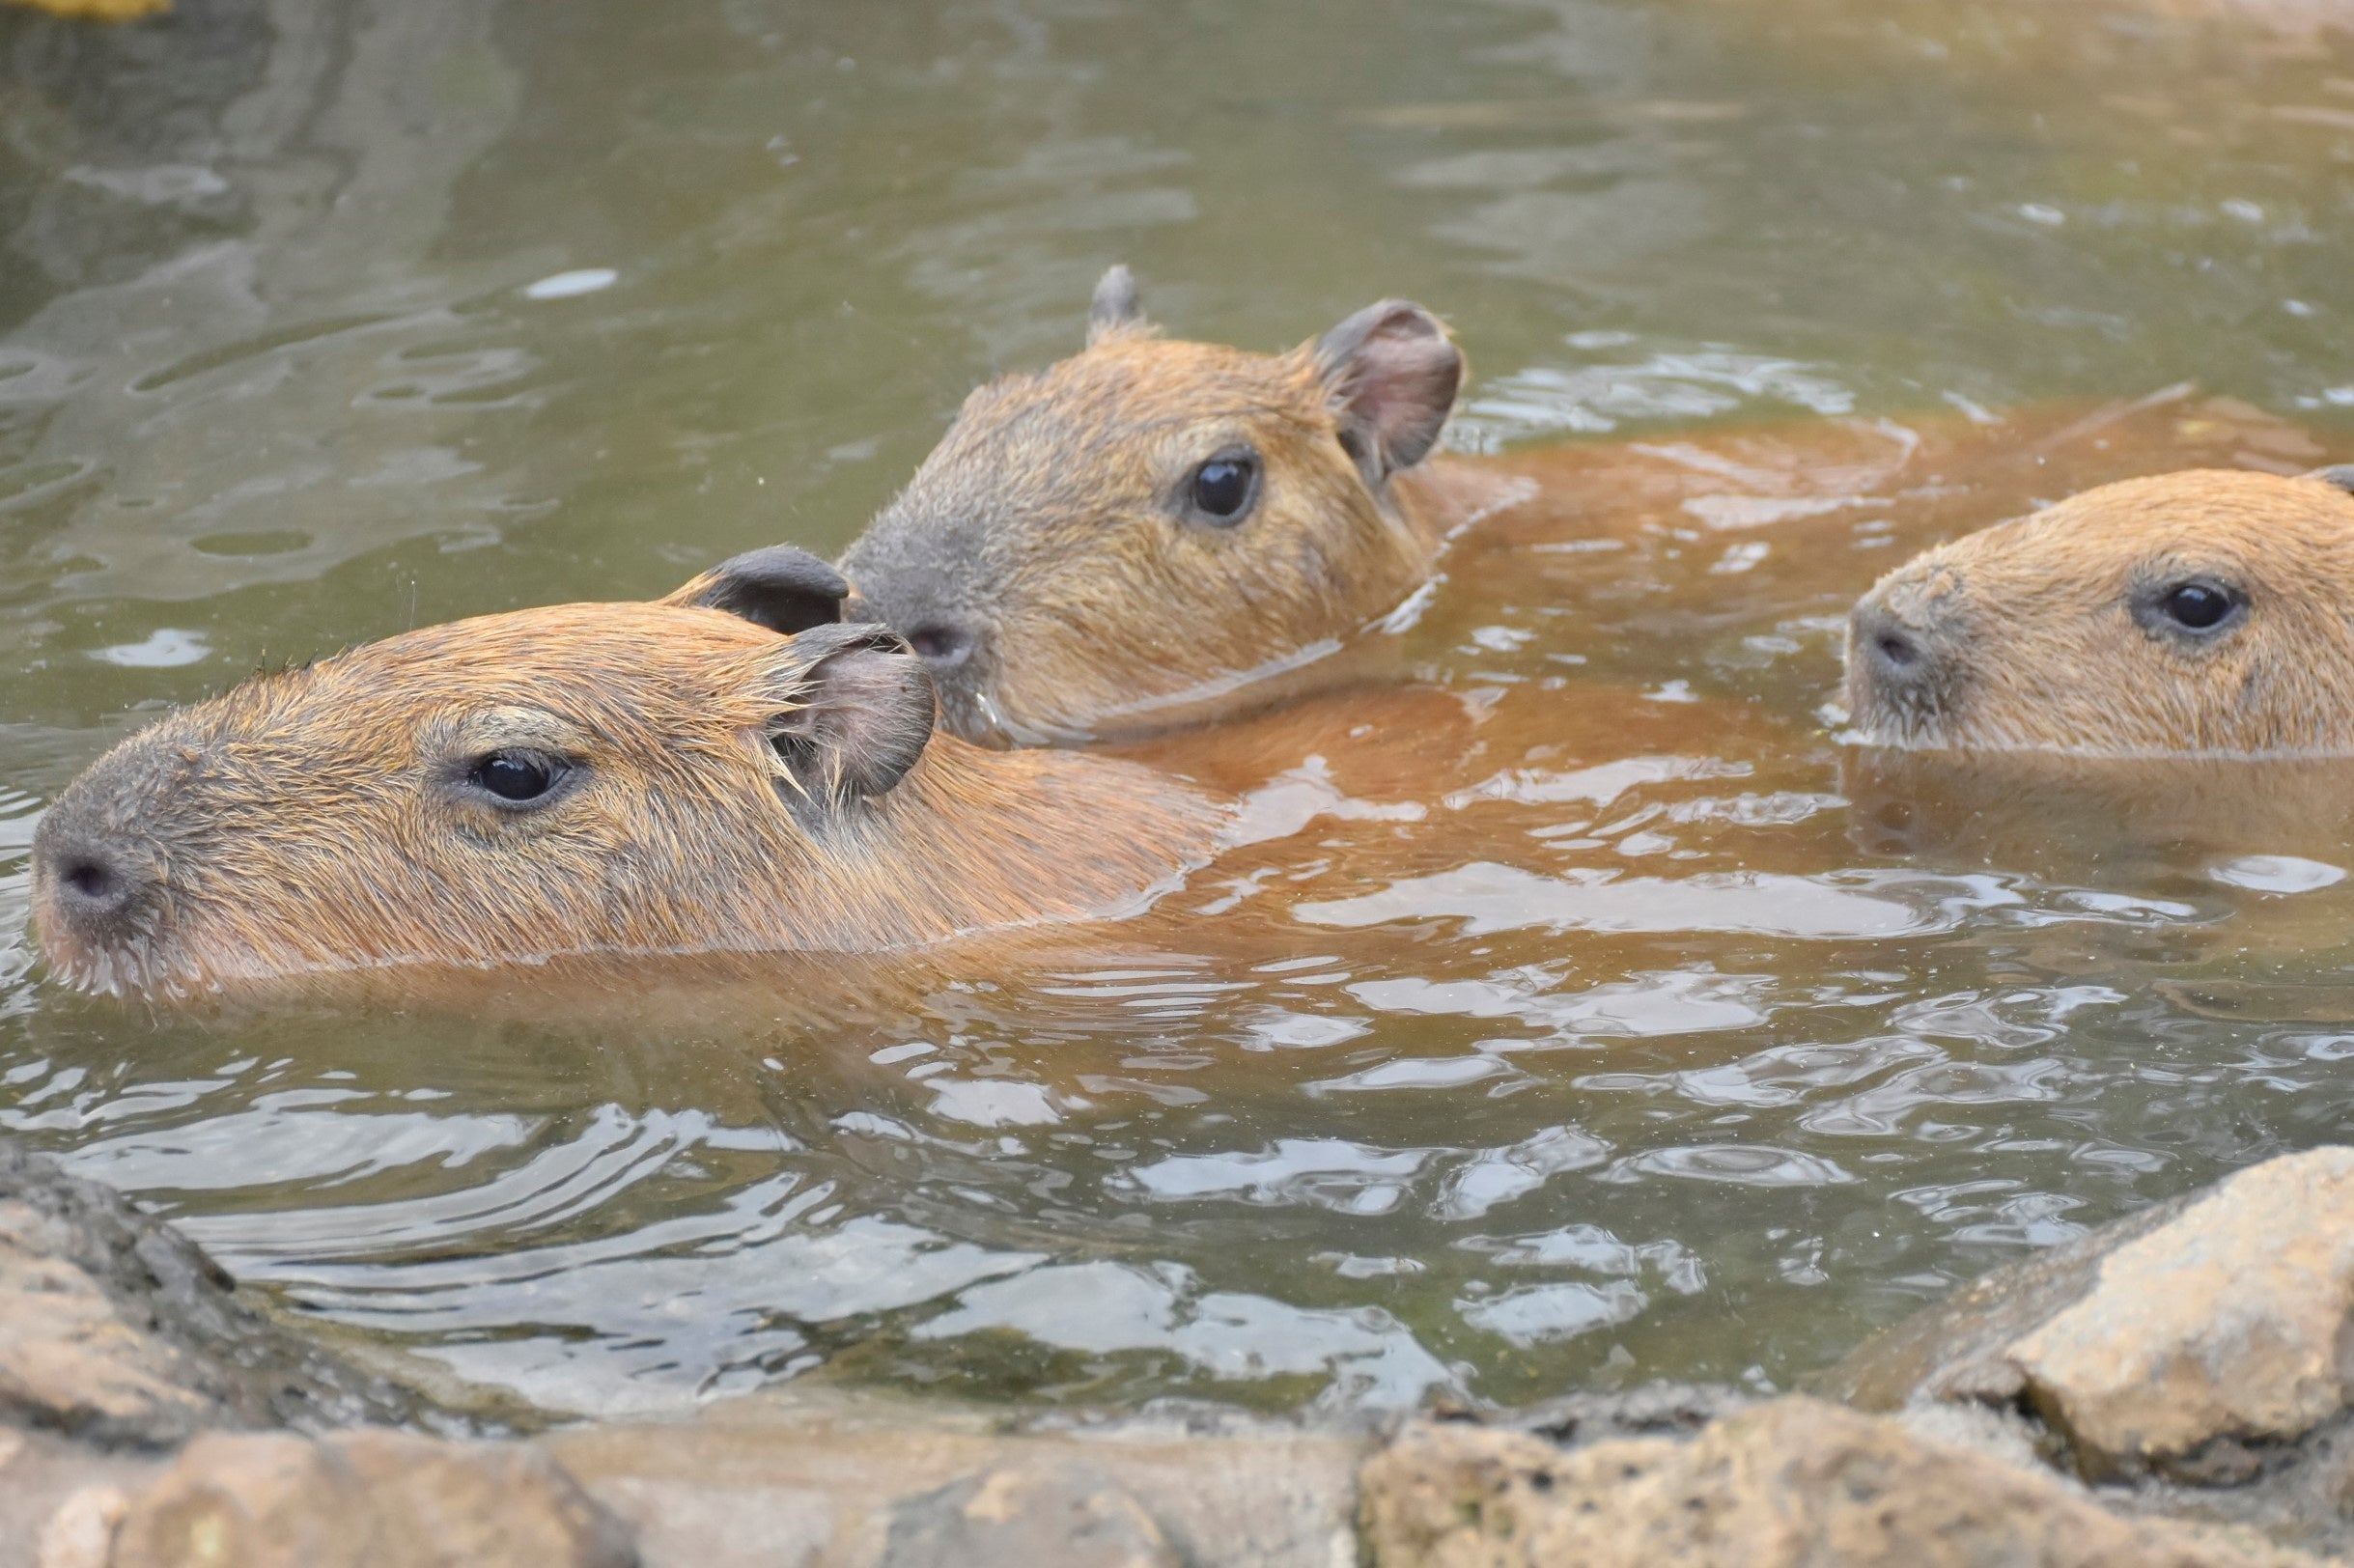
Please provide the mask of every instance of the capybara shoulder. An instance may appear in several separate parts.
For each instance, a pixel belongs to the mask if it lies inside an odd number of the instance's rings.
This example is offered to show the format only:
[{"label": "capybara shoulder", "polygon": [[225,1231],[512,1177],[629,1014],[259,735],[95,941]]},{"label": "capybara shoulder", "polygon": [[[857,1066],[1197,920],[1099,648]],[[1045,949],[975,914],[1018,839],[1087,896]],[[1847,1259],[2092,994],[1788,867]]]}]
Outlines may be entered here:
[{"label": "capybara shoulder", "polygon": [[821,563],[765,550],[658,603],[588,603],[525,610],[425,629],[246,684],[139,732],[93,764],[43,817],[34,851],[34,902],[42,946],[56,973],[81,987],[165,995],[296,971],[406,964],[486,965],[567,955],[763,950],[869,951],[932,941],[969,930],[1116,912],[1208,852],[1220,807],[1191,787],[1129,764],[1055,752],[987,752],[934,733],[934,693],[923,663],[883,627],[834,622],[840,584]]},{"label": "capybara shoulder", "polygon": [[1463,375],[1463,359],[1435,317],[1400,300],[1373,305],[1290,353],[1272,355],[1163,338],[1141,318],[1126,268],[1115,268],[1098,289],[1085,350],[1038,374],[1009,376],[974,391],[936,451],[842,560],[868,613],[902,630],[933,668],[946,726],[970,738],[1033,743],[1152,728],[1155,710],[1248,684],[1249,677],[1328,646],[1391,608],[1425,577],[1444,531],[1398,480],[1435,446]]},{"label": "capybara shoulder", "polygon": [[2228,470],[2187,471],[2111,484],[1931,549],[1882,578],[1852,611],[1847,637],[1846,697],[1856,731],[1868,742],[1927,747],[2062,749],[2115,755],[2183,753],[2283,754],[2354,751],[2354,473],[2337,468],[2299,478]]}]

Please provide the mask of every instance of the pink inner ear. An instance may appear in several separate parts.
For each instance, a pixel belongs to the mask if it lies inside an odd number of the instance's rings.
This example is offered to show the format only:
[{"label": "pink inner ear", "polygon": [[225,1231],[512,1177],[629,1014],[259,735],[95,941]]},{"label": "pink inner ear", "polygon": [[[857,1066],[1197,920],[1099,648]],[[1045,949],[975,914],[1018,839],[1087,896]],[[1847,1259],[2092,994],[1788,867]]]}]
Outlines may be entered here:
[{"label": "pink inner ear", "polygon": [[1315,361],[1325,383],[1344,410],[1341,441],[1359,459],[1369,483],[1378,484],[1390,473],[1418,462],[1435,443],[1450,410],[1465,369],[1462,357],[1436,318],[1411,302],[1391,299],[1364,308],[1328,331],[1314,346]]},{"label": "pink inner ear", "polygon": [[1461,378],[1462,359],[1454,346],[1421,313],[1409,311],[1384,322],[1365,343],[1357,357],[1349,400],[1352,409],[1377,439],[1385,472],[1411,465],[1429,453],[1450,412]]}]

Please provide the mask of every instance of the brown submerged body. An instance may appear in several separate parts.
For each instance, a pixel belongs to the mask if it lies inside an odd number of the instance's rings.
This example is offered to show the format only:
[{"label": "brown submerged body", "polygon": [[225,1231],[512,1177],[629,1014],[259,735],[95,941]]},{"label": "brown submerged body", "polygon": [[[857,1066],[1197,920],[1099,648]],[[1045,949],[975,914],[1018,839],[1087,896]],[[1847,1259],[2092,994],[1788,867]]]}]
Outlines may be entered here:
[{"label": "brown submerged body", "polygon": [[60,976],[83,988],[165,994],[296,971],[399,965],[496,965],[565,955],[762,950],[869,951],[931,942],[967,932],[1119,912],[1209,853],[1221,808],[1192,787],[1123,762],[1052,753],[993,754],[931,733],[934,699],[919,661],[880,629],[822,625],[788,638],[737,614],[679,603],[556,605],[430,628],[247,684],[138,733],[94,764],[44,818],[35,853],[35,911],[43,952]]}]

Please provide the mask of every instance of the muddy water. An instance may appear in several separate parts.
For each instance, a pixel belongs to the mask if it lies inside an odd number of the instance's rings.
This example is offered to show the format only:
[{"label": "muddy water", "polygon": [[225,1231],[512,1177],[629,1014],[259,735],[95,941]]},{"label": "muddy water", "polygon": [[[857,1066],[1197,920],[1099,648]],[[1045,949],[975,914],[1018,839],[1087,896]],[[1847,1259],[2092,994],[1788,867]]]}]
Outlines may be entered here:
[{"label": "muddy water", "polygon": [[[2197,461],[2291,467],[2354,455],[2354,46],[2135,7],[1608,3],[795,6],[185,1],[167,25],[98,34],[0,14],[0,1123],[162,1208],[292,1306],[408,1344],[549,1409],[651,1409],[798,1376],[1114,1404],[1183,1392],[1275,1407],[1402,1403],[1443,1386],[1499,1401],[1652,1374],[1785,1383],[1958,1278],[2265,1155],[2346,1134],[2353,787],[2339,767],[1932,767],[1838,744],[1834,628],[1845,600],[1908,548],[2097,479]],[[1347,655],[1352,685],[1219,738],[1137,748],[1244,793],[1253,836],[1135,921],[877,963],[544,973],[163,1018],[48,987],[22,941],[23,850],[42,803],[115,735],[253,669],[421,623],[543,600],[657,593],[720,554],[783,538],[837,548],[917,459],[974,379],[1064,352],[1095,272],[1126,258],[1180,330],[1274,348],[1392,292],[1450,313],[1481,375],[1454,442],[1537,482],[1539,496],[1459,546],[1429,602]]]}]

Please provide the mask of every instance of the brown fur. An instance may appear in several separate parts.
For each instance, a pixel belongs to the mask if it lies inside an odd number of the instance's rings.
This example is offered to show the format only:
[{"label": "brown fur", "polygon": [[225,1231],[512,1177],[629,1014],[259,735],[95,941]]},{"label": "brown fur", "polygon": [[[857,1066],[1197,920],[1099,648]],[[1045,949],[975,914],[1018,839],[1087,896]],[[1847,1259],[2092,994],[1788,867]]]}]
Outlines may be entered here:
[{"label": "brown fur", "polygon": [[[2192,471],[2116,483],[1932,549],[1884,577],[1855,608],[1847,641],[1847,698],[1856,730],[1873,743],[1925,747],[2060,749],[2110,755],[2177,753],[2284,754],[2354,751],[2354,497],[2324,480],[2225,471]],[[2246,600],[2239,620],[2202,638],[2171,633],[2148,607],[2169,586],[2194,578],[2222,584]],[[1906,674],[1873,655],[1873,639],[1892,633],[1920,657]]]},{"label": "brown fur", "polygon": [[[992,754],[936,736],[897,784],[868,798],[842,798],[808,766],[794,777],[768,740],[779,717],[816,705],[805,645],[715,610],[649,604],[575,604],[497,615],[417,630],[297,671],[263,677],[138,733],[96,763],[56,803],[36,845],[35,905],[44,951],[58,974],[81,987],[165,994],[289,971],[407,964],[497,964],[563,954],[775,950],[866,951],[934,941],[968,930],[1105,914],[1134,902],[1209,848],[1219,810],[1199,792],[1129,764],[1055,753]],[[57,862],[71,845],[97,842],[139,873],[145,892],[126,917],[96,938],[61,915]],[[485,751],[522,743],[575,760],[571,787],[543,810],[508,813],[452,783]]]},{"label": "brown fur", "polygon": [[[945,725],[973,739],[1029,743],[1146,731],[1224,705],[1228,689],[1358,630],[1395,606],[1424,580],[1457,515],[1420,493],[1408,467],[1421,448],[1385,463],[1352,425],[1397,412],[1396,402],[1377,407],[1333,357],[1332,336],[1278,356],[1161,338],[1136,320],[1099,321],[1087,350],[1038,374],[1008,377],[977,390],[906,490],[842,559],[869,612],[924,644],[928,625],[947,620],[981,630],[986,645],[962,668],[938,670]],[[1182,510],[1191,472],[1207,459],[1242,447],[1259,455],[1262,486],[1255,510],[1239,526],[1205,526]],[[1444,352],[1440,375],[1396,394],[1438,399],[1431,434],[1451,399],[1461,362],[1431,319],[1415,310],[1421,350]]]},{"label": "brown fur", "polygon": [[[1350,322],[1281,356],[1163,339],[1135,318],[1125,273],[1114,269],[1085,350],[1038,374],[1008,377],[978,391],[909,486],[842,558],[871,615],[924,643],[931,625],[962,626],[975,636],[970,658],[936,666],[946,728],[995,744],[1134,739],[1268,708],[1329,686],[1396,677],[1397,637],[1357,635],[1427,585],[1443,549],[1454,598],[1521,598],[1534,581],[1595,613],[1578,623],[1590,632],[1716,560],[1726,543],[1773,541],[1762,569],[1705,578],[1713,619],[1811,591],[1843,600],[1876,561],[1856,525],[1892,512],[1914,540],[2045,493],[2191,459],[2265,465],[2319,457],[2311,440],[2252,409],[2175,387],[2107,408],[2032,408],[1988,431],[1953,412],[1906,419],[1848,419],[1563,445],[1490,458],[1361,462],[1351,447],[1360,426],[1407,408],[1443,416],[1462,367],[1453,350],[1431,376],[1439,323],[1409,305],[1374,307],[1422,324],[1422,361],[1348,352]],[[1191,466],[1232,445],[1256,450],[1266,472],[1259,511],[1235,527],[1205,527],[1177,505]],[[1529,546],[1605,536],[1634,545],[1613,556],[1532,554]],[[1493,518],[1473,538],[1449,544],[1471,521]]]}]

